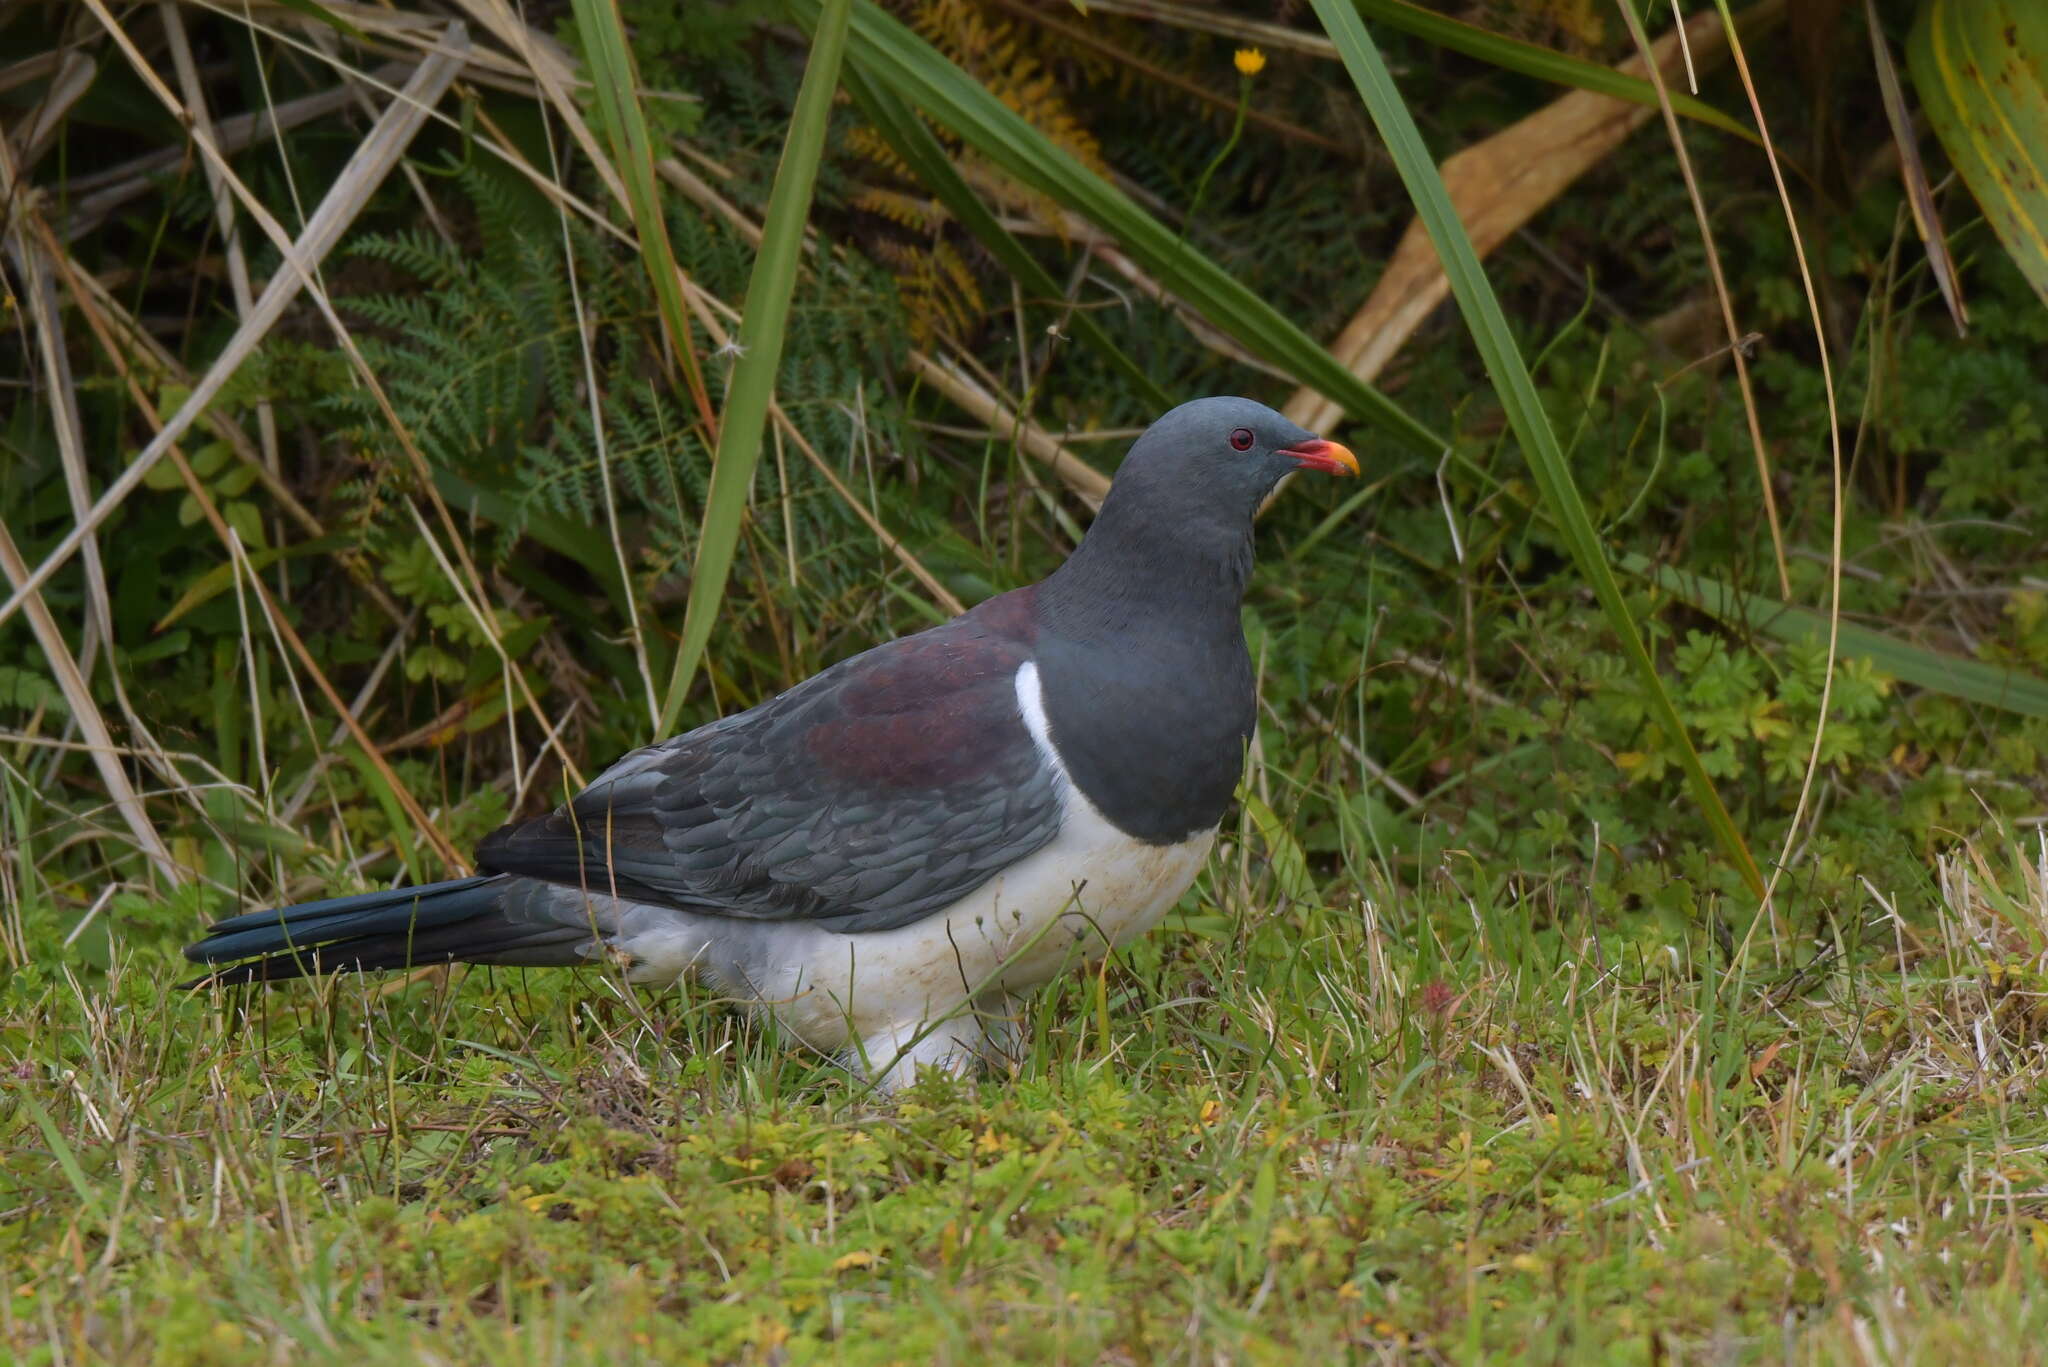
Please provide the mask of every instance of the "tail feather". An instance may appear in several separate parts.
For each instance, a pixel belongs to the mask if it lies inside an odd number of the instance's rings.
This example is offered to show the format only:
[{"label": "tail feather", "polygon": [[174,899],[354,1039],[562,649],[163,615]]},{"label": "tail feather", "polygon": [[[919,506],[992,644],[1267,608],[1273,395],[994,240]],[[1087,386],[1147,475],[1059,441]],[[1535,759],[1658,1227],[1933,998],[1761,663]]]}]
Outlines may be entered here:
[{"label": "tail feather", "polygon": [[514,918],[506,914],[507,875],[480,875],[434,884],[374,892],[243,914],[213,924],[206,937],[184,950],[191,961],[223,966],[187,986],[273,981],[343,971],[374,971],[457,961],[526,965],[571,964],[583,959],[578,947],[591,938],[589,928]]}]

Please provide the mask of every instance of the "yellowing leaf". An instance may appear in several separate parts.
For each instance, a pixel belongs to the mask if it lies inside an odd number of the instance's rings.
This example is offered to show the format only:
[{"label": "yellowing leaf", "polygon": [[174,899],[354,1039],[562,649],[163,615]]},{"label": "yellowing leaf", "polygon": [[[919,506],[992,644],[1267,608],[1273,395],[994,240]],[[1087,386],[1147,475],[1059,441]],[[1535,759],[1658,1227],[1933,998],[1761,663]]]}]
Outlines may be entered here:
[{"label": "yellowing leaf", "polygon": [[2035,0],[1925,0],[1909,42],[1909,65],[1926,118],[1999,238],[2044,303],[2048,303],[2048,7]]}]

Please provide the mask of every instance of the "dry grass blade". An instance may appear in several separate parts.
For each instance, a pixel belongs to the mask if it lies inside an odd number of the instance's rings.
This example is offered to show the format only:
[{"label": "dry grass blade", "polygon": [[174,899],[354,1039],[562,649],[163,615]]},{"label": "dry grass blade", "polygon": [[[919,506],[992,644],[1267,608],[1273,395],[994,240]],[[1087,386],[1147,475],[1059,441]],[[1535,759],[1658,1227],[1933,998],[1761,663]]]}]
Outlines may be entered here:
[{"label": "dry grass blade", "polygon": [[[1783,532],[1774,490],[1767,450],[1763,439],[1742,331],[1738,329],[1731,297],[1712,230],[1711,222],[1663,74],[1654,62],[1646,70],[1659,95],[1666,126],[1693,208],[1707,263],[1721,310],[1725,334],[1742,398],[1773,550],[1781,596],[1790,600],[1791,590]],[[1650,45],[1641,24],[1627,0],[1617,0],[1638,52],[1647,56]],[[1724,22],[1732,43],[1736,27],[1723,9]]]},{"label": "dry grass blade", "polygon": [[761,229],[742,211],[707,182],[683,165],[677,158],[667,157],[656,161],[655,168],[659,176],[693,203],[723,219],[752,247],[758,249],[762,238]]},{"label": "dry grass blade", "polygon": [[[232,196],[224,192],[220,168],[210,160],[201,163],[212,196],[216,226],[221,236],[231,291],[238,315],[246,319],[254,306],[254,293],[242,236],[239,231]],[[205,91],[189,42],[179,0],[158,0],[188,116],[208,138],[215,134],[205,97]],[[274,475],[279,469],[277,431],[274,409],[265,400],[256,406],[263,467]]]},{"label": "dry grass blade", "polygon": [[[145,852],[175,882],[180,876],[141,801],[111,751],[112,737],[88,685],[99,644],[106,645],[109,680],[133,730],[159,758],[162,752],[129,707],[113,655],[115,642],[108,584],[96,537],[88,537],[80,548],[86,579],[86,610],[80,653],[74,657],[39,591],[30,601],[31,627],[56,676],[76,725],[86,735],[113,801]],[[73,515],[82,517],[91,504],[84,430],[51,266],[55,263],[32,233],[42,226],[40,218],[25,205],[7,239],[8,252],[19,270],[43,368],[44,387],[53,417],[56,442]],[[0,137],[0,199],[11,200],[22,176],[10,143]],[[28,571],[10,537],[5,545],[6,577],[11,586],[25,583]],[[175,771],[162,759],[158,766],[175,781]]]},{"label": "dry grass blade", "polygon": [[[716,444],[697,535],[682,630],[661,704],[658,732],[672,730],[713,630],[726,590],[777,385],[792,300],[846,43],[852,0],[824,0],[762,220],[763,238],[752,265],[732,369],[716,428]],[[651,196],[652,164],[635,153],[633,183]],[[611,120],[644,130],[636,100]],[[628,61],[611,65],[614,73],[631,70]]]},{"label": "dry grass blade", "polygon": [[[29,236],[30,215],[22,214],[7,242],[9,252],[22,276],[28,312],[35,324],[37,348],[43,365],[45,388],[53,412],[56,441],[74,517],[82,518],[90,508],[84,432],[77,406],[76,387],[62,330],[55,287],[40,245]],[[112,644],[112,621],[106,576],[96,537],[87,536],[80,547],[88,595],[82,667],[89,675],[96,639]],[[0,140],[0,177],[10,186],[17,183],[4,140]]]},{"label": "dry grass blade", "polygon": [[288,827],[292,824],[327,770],[337,759],[336,751],[350,735],[349,719],[360,725],[361,717],[381,686],[388,673],[410,641],[419,616],[419,609],[414,609],[392,634],[390,639],[347,709],[348,720],[338,722],[322,744],[317,746],[314,760],[298,787],[280,808],[277,820]]},{"label": "dry grass blade", "polygon": [[991,429],[1010,435],[1027,454],[1045,464],[1074,494],[1092,509],[1099,508],[1110,486],[1110,479],[1067,449],[1046,432],[1008,408],[956,365],[919,351],[909,353],[912,373]]},{"label": "dry grass blade", "polygon": [[966,610],[966,605],[946,588],[856,495],[777,404],[770,409],[779,433],[795,444],[820,475],[879,541],[930,594],[935,604],[947,614],[958,615]]},{"label": "dry grass blade", "polygon": [[[120,205],[155,191],[158,177],[180,165],[190,153],[183,147],[170,147],[147,153],[107,170],[78,177],[69,187],[69,213],[64,223],[64,239],[75,240],[101,224]],[[212,129],[214,144],[222,153],[236,153],[263,140],[335,112],[353,100],[349,87],[339,86],[256,110],[221,118]],[[365,78],[377,83],[396,81],[412,70],[414,64],[393,62],[375,68]]]},{"label": "dry grass blade", "polygon": [[615,202],[629,209],[630,201],[626,186],[582,114],[582,106],[571,87],[585,84],[573,62],[554,40],[529,26],[515,15],[505,0],[456,0],[462,10],[525,63],[551,108],[562,121]]},{"label": "dry grass blade", "polygon": [[615,0],[574,0],[576,22],[592,67],[597,109],[627,194],[627,206],[639,240],[641,260],[654,288],[658,315],[694,406],[706,440],[715,442],[720,420],[709,395],[681,291],[687,277],[674,255],[661,198],[657,190],[653,140],[640,107],[637,69]]},{"label": "dry grass blade", "polygon": [[[1326,735],[1374,781],[1379,783],[1411,810],[1422,809],[1425,799],[1388,770],[1318,709],[1304,701],[1297,705],[1310,722]],[[1289,721],[1262,698],[1261,707],[1276,726],[1285,728]]]},{"label": "dry grass blade", "polygon": [[[184,434],[269,332],[323,260],[400,157],[425,118],[425,107],[440,97],[461,67],[456,53],[440,53],[422,62],[400,97],[363,142],[295,243],[251,195],[244,204],[284,252],[288,268],[274,276],[244,321],[180,407],[99,499],[0,607],[2,624],[69,559]],[[176,111],[179,103],[154,75],[101,0],[87,0],[137,66],[148,75],[166,106]],[[219,163],[239,195],[247,194],[215,147],[196,129],[193,140],[210,159]],[[467,40],[451,34],[451,43],[457,53]]]},{"label": "dry grass blade", "polygon": [[1967,335],[1968,318],[1954,264],[1919,149],[1917,133],[1902,90],[1874,0],[1865,0],[1866,21],[1884,109],[1900,156],[1900,171],[1915,227],[1922,242],[1931,271],[1959,335]]},{"label": "dry grass blade", "polygon": [[85,94],[98,75],[97,63],[84,53],[75,49],[65,53],[55,77],[29,117],[21,122],[13,135],[13,151],[22,166],[32,165],[49,146],[75,103]]},{"label": "dry grass blade", "polygon": [[[58,682],[74,721],[85,738],[109,795],[141,848],[166,879],[175,884],[185,878],[153,826],[118,757],[120,753],[58,625],[39,593],[30,592],[26,602],[30,626]],[[28,569],[4,523],[0,523],[0,569],[18,590],[28,579]]]},{"label": "dry grass blade", "polygon": [[1278,23],[1244,17],[1207,6],[1188,5],[1157,0],[1090,0],[1088,10],[1148,20],[1195,31],[1215,34],[1273,51],[1294,52],[1324,60],[1338,61],[1336,46],[1325,36]]},{"label": "dry grass blade", "polygon": [[[1654,115],[1652,109],[1600,94],[1574,90],[1504,130],[1445,159],[1441,168],[1444,182],[1482,260]],[[1449,293],[1449,281],[1420,219],[1412,221],[1365,304],[1330,345],[1331,352],[1361,379],[1370,383]],[[1294,421],[1312,430],[1324,430],[1341,416],[1339,406],[1306,385],[1296,390],[1283,410]],[[1715,16],[1703,13],[1689,24],[1692,48],[1702,62],[1713,62],[1726,52]],[[1650,58],[1666,72],[1678,69],[1684,54],[1677,32],[1659,39]],[[1640,54],[1617,65],[1618,72],[1641,75],[1647,62]],[[1782,5],[1775,0],[1750,14],[1750,22],[1761,22]]]},{"label": "dry grass blade", "polygon": [[[462,51],[463,77],[471,82],[531,97],[537,84],[573,69],[561,45],[511,19],[502,2],[491,7],[491,21],[482,25],[511,49],[512,56],[484,46],[469,46]],[[325,0],[321,8],[363,33],[362,49],[379,55],[402,55],[408,68],[436,51],[445,51],[449,22],[445,15],[339,0]],[[290,0],[193,0],[214,13],[246,25],[270,39],[320,58],[324,54],[276,25],[279,20],[296,29],[310,26],[319,33],[333,33],[332,27],[309,18],[305,7]],[[476,7],[461,3],[466,13]]]},{"label": "dry grass blade", "polygon": [[[1827,407],[1831,480],[1831,538],[1828,567],[1827,654],[1812,744],[1794,812],[1786,827],[1785,840],[1761,900],[1766,909],[1801,837],[1801,826],[1811,799],[1815,776],[1819,769],[1839,652],[1844,519],[1844,460],[1839,413],[1826,330],[1802,234],[1738,32],[1724,0],[1717,0],[1735,64],[1763,144],[1795,255],[1811,324]],[[1780,548],[1780,576],[1785,576]],[[1755,935],[1757,923],[1752,923],[1750,934]],[[1765,486],[1768,507],[1768,480]]]}]

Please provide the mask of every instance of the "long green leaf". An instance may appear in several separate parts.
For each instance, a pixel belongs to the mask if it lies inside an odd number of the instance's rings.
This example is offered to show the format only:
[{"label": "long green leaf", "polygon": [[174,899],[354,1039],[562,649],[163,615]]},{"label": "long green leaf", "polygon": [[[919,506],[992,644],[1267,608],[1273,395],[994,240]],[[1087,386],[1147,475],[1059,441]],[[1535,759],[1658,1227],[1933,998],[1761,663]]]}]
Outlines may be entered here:
[{"label": "long green leaf", "polygon": [[[1258,356],[1318,390],[1419,453],[1435,458],[1448,442],[1356,376],[1269,304],[1006,106],[968,74],[868,0],[855,0],[847,59],[879,86],[922,110],[1019,183],[1045,195],[1104,230],[1139,265],[1216,327]],[[792,13],[813,30],[820,24],[821,0],[791,0]]]},{"label": "long green leaf", "polygon": [[24,1089],[17,1092],[21,1104],[41,1131],[59,1168],[89,1214],[100,1221],[105,1219],[104,1196],[91,1182],[55,1120],[30,1092]]},{"label": "long green leaf", "polygon": [[[1368,17],[1437,45],[1505,69],[1563,86],[1580,89],[1657,109],[1660,105],[1654,85],[1643,77],[1628,75],[1613,68],[1485,29],[1401,0],[1356,0],[1357,8]],[[1755,143],[1756,133],[1729,115],[1688,93],[1673,91],[1670,98],[1674,112]]]},{"label": "long green leaf", "polygon": [[[1023,244],[1002,225],[957,171],[936,138],[913,111],[889,90],[873,82],[856,68],[848,68],[845,83],[866,116],[915,175],[945,205],[954,218],[1001,261],[1034,295],[1053,300],[1063,296],[1061,287]],[[1107,334],[1087,311],[1074,311],[1063,324],[1096,350],[1162,412],[1174,402]]]},{"label": "long green leaf", "polygon": [[1925,0],[1908,44],[1909,67],[1927,119],[1999,238],[2041,298],[2048,304],[2048,7],[2039,0]]},{"label": "long green leaf", "polygon": [[[1453,18],[1405,0],[1357,0],[1364,16],[1501,68],[1569,88],[1585,90],[1657,109],[1657,90],[1650,80]],[[1080,0],[1089,9],[1222,36],[1243,44],[1334,59],[1335,46],[1285,24],[1246,18],[1215,5],[1187,0]],[[1760,146],[1761,140],[1754,131],[1707,102],[1684,92],[1671,92],[1673,111]],[[1753,38],[1784,20],[1785,0],[1759,0],[1739,18],[1745,37]]]},{"label": "long green leaf", "polygon": [[1311,0],[1389,149],[1411,198],[1441,258],[1448,279],[1548,508],[1556,519],[1561,536],[1640,676],[1656,723],[1681,745],[1681,759],[1696,805],[1744,882],[1761,898],[1765,887],[1755,860],[1704,769],[1636,627],[1503,312],[1410,113],[1351,0]]},{"label": "long green leaf", "polygon": [[[1867,658],[1887,675],[1916,687],[2011,713],[2048,718],[2048,682],[2031,674],[1924,647],[1872,628],[1843,621],[1839,626],[1839,655]],[[1729,624],[1747,627],[1783,641],[1797,644],[1826,643],[1829,621],[1823,613],[1740,591],[1722,582],[1655,563],[1637,554],[1623,555],[1623,567],[1650,580],[1703,611]]]},{"label": "long green leaf", "polygon": [[672,732],[723,599],[775,385],[812,196],[845,49],[851,0],[825,0],[764,220],[763,237],[750,280],[737,340],[739,349],[723,411],[681,638],[659,719],[658,734]]},{"label": "long green leaf", "polygon": [[614,164],[623,183],[662,324],[684,373],[685,381],[708,426],[711,405],[694,350],[687,312],[656,179],[652,139],[638,100],[638,76],[615,0],[573,0],[575,20],[587,54],[600,124],[611,146]]}]

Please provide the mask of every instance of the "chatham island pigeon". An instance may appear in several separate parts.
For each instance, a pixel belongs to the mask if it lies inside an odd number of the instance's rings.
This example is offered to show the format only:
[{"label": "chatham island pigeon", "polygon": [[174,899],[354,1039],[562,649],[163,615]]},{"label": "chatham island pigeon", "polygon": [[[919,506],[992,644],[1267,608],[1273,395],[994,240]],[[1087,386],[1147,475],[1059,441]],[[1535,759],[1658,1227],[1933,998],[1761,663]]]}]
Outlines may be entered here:
[{"label": "chatham island pigeon", "polygon": [[627,755],[561,809],[498,829],[478,847],[475,876],[248,913],[219,922],[186,955],[217,968],[201,985],[452,962],[530,966],[612,961],[635,983],[669,984],[691,971],[821,1051],[837,1051],[886,1091],[911,1081],[920,1065],[959,1069],[1004,1052],[1014,1037],[1009,999],[1144,933],[1176,903],[1201,869],[1238,781],[1255,718],[1254,680],[1239,614],[1252,564],[1254,514],[1281,479],[1298,469],[1357,475],[1353,453],[1242,397],[1210,397],[1180,405],[1156,421],[1131,448],[1089,532],[1064,564],[1040,583],[993,597],[951,621],[857,654],[751,709]]}]

